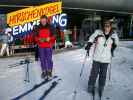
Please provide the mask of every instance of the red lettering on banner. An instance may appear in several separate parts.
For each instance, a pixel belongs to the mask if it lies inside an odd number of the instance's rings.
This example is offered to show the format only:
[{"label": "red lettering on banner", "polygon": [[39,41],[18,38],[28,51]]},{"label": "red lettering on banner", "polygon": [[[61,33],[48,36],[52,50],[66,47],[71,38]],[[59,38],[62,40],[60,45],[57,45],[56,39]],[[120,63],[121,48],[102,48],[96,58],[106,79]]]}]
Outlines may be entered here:
[{"label": "red lettering on banner", "polygon": [[33,13],[29,11],[27,15],[27,20],[28,20],[32,19]]},{"label": "red lettering on banner", "polygon": [[16,18],[14,16],[10,16],[9,20],[9,24],[11,24],[15,22]]},{"label": "red lettering on banner", "polygon": [[26,12],[22,12],[21,17],[21,21],[27,20],[26,19]]},{"label": "red lettering on banner", "polygon": [[16,22],[14,23],[18,23],[20,19],[21,15],[21,13],[17,13],[19,14],[16,14]]},{"label": "red lettering on banner", "polygon": [[33,11],[33,18],[39,17],[38,16],[38,10],[36,9],[34,10]]},{"label": "red lettering on banner", "polygon": [[49,16],[51,16],[57,14],[61,12],[61,2],[56,2],[58,3],[54,3],[46,5],[30,8],[23,9],[19,11],[16,11],[12,13],[6,14],[8,15],[7,18],[7,22],[10,26],[19,25],[29,22],[33,20],[36,20],[40,18],[40,16],[44,15]]}]

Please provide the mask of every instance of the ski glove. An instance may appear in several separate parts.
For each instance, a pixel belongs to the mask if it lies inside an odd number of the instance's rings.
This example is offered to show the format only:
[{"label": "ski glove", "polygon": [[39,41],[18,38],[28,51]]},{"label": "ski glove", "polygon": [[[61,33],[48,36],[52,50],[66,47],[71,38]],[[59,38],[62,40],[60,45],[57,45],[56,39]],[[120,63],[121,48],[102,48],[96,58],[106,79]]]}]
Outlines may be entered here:
[{"label": "ski glove", "polygon": [[91,48],[92,44],[91,42],[88,42],[86,48],[85,46],[85,50],[87,50],[87,53],[89,57],[90,46]]},{"label": "ski glove", "polygon": [[114,50],[116,49],[117,45],[115,44],[115,40],[116,39],[112,38],[113,41],[111,51],[112,57],[114,57]]},{"label": "ski glove", "polygon": [[89,50],[92,45],[92,43],[90,42],[88,42],[86,48],[85,46],[85,50]]}]

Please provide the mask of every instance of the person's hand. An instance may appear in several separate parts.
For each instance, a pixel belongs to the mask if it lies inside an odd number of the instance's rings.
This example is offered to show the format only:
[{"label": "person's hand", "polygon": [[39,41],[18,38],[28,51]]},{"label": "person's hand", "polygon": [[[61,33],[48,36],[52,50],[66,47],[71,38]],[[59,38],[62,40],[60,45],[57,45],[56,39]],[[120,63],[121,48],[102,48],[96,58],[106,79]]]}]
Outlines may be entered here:
[{"label": "person's hand", "polygon": [[87,54],[89,57],[89,50],[87,50]]},{"label": "person's hand", "polygon": [[90,43],[89,41],[85,47],[85,50],[90,50],[90,48],[92,45],[91,41]]},{"label": "person's hand", "polygon": [[44,38],[40,38],[39,41],[42,42],[46,42],[46,39]]},{"label": "person's hand", "polygon": [[50,37],[46,38],[46,41],[49,42],[50,41]]},{"label": "person's hand", "polygon": [[92,45],[91,41],[90,43],[89,41],[85,47],[85,49],[89,57],[89,52]]}]

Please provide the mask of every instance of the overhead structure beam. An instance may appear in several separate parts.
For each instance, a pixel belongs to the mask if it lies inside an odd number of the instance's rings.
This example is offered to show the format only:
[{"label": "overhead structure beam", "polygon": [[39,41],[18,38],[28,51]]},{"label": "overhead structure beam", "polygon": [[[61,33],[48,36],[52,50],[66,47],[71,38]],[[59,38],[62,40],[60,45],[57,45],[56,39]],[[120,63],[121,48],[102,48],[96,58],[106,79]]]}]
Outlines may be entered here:
[{"label": "overhead structure beam", "polygon": [[122,14],[127,14],[125,15],[129,14],[133,14],[133,13],[121,11],[117,11],[105,10],[93,9],[81,8],[76,8],[66,7],[62,7],[63,9],[70,10],[77,10],[90,11],[103,12],[111,13]]},{"label": "overhead structure beam", "polygon": [[26,8],[27,7],[34,7],[32,6],[20,5],[0,5],[0,7],[16,7],[14,8],[18,7],[22,8],[22,7]]}]

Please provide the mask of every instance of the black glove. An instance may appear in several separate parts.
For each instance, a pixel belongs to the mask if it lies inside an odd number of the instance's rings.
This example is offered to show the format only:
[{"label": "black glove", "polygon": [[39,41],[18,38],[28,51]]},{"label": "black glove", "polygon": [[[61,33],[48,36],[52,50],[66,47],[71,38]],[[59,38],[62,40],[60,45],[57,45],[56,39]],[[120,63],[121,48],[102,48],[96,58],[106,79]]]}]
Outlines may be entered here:
[{"label": "black glove", "polygon": [[113,41],[111,51],[112,57],[114,57],[114,50],[116,49],[117,45],[115,44],[115,40],[116,39],[112,38]]},{"label": "black glove", "polygon": [[89,57],[89,50],[87,50],[87,54]]},{"label": "black glove", "polygon": [[86,48],[85,46],[85,50],[88,50],[86,51],[90,50],[90,48],[92,44],[91,42],[88,42]]},{"label": "black glove", "polygon": [[91,48],[92,44],[91,42],[88,42],[86,48],[85,46],[85,50],[87,50],[87,53],[89,57],[90,46]]}]

